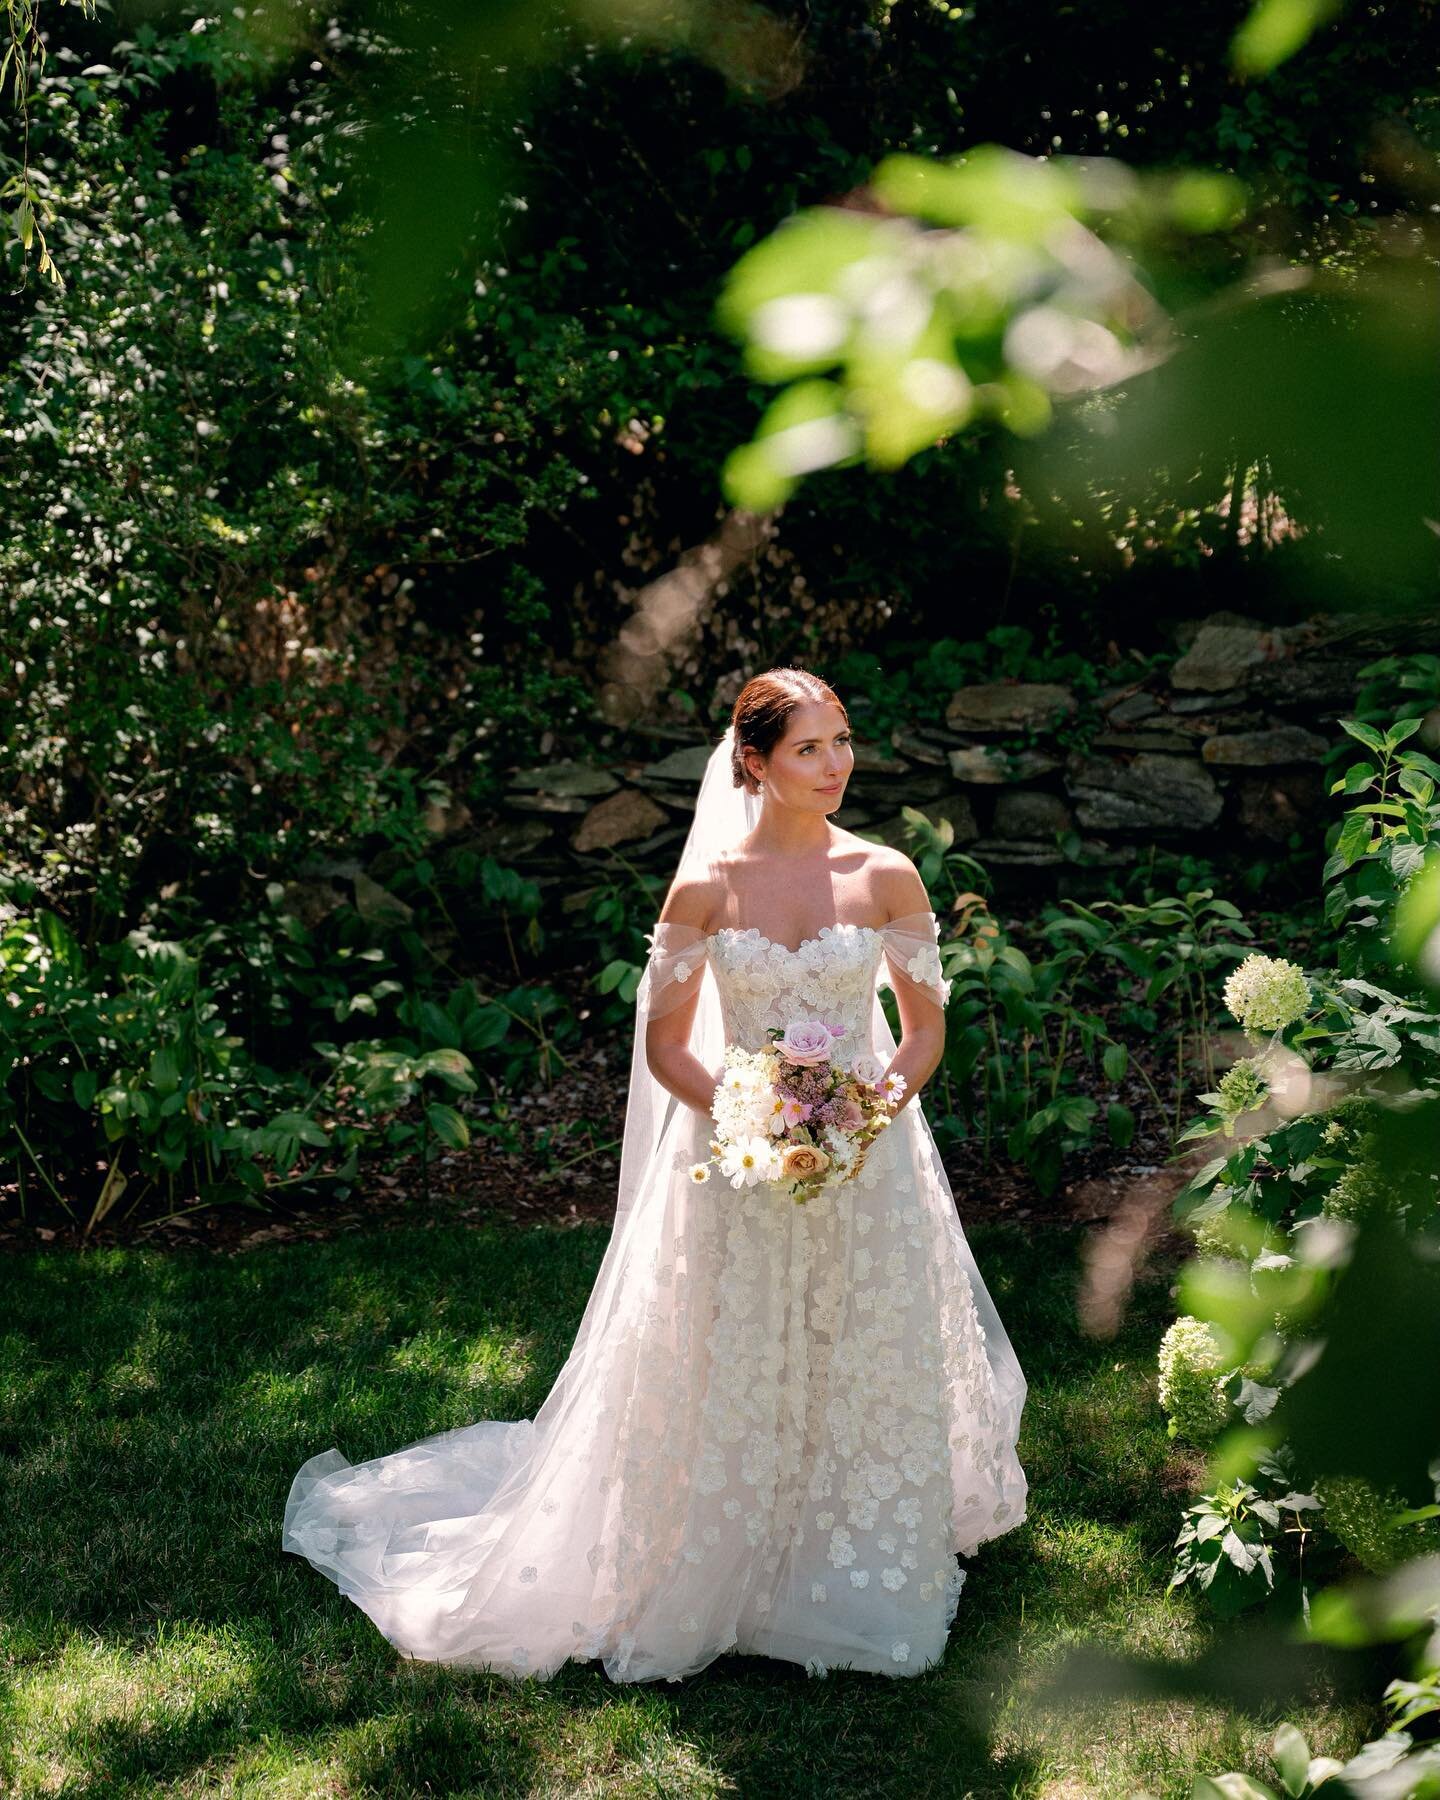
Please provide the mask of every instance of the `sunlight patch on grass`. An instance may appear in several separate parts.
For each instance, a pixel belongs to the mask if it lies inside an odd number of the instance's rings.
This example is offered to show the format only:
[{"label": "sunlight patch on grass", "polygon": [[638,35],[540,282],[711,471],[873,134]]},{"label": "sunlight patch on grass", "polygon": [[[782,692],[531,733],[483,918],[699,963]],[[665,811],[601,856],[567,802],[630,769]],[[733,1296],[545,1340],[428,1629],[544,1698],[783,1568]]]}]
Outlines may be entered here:
[{"label": "sunlight patch on grass", "polygon": [[[996,1742],[1016,1764],[1029,1764],[1032,1774],[1011,1789],[1016,1800],[1127,1800],[1138,1791],[1156,1795],[1188,1795],[1195,1776],[1237,1770],[1274,1783],[1277,1775],[1268,1750],[1279,1717],[1243,1713],[1219,1705],[1165,1698],[1150,1701],[1112,1698],[1063,1710],[1032,1711],[1016,1696],[996,1723]],[[1366,1728],[1361,1710],[1312,1705],[1304,1710],[1305,1727],[1313,1752],[1343,1756],[1357,1748]]]},{"label": "sunlight patch on grass", "polygon": [[485,1387],[502,1391],[523,1389],[535,1376],[534,1342],[488,1333],[476,1340],[457,1335],[453,1332],[423,1331],[392,1347],[386,1354],[381,1367],[426,1375],[433,1379],[470,1388]]},{"label": "sunlight patch on grass", "polygon": [[1045,1619],[1082,1618],[1095,1623],[1148,1599],[1155,1590],[1155,1563],[1133,1526],[1110,1524],[1083,1517],[1051,1514],[1039,1520],[1032,1535],[1031,1548],[1035,1563],[1045,1578],[1040,1588],[1038,1614]]},{"label": "sunlight patch on grass", "polygon": [[14,1754],[6,1775],[18,1793],[43,1793],[87,1778],[98,1783],[119,1777],[134,1758],[163,1761],[167,1742],[176,1747],[199,1730],[207,1733],[241,1706],[254,1678],[251,1654],[228,1629],[208,1629],[188,1623],[158,1626],[153,1640],[138,1646],[108,1642],[83,1632],[67,1631],[42,1665],[15,1667],[0,1711]]}]

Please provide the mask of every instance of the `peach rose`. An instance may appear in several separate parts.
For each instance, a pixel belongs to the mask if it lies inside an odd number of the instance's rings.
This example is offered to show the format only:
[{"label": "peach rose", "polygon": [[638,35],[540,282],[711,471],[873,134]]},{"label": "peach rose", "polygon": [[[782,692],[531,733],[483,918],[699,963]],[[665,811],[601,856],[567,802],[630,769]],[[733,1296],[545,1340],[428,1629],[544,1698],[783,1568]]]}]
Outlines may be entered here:
[{"label": "peach rose", "polygon": [[785,1178],[796,1180],[808,1180],[823,1173],[829,1165],[829,1156],[817,1147],[806,1144],[794,1144],[785,1150],[783,1158],[783,1174]]}]

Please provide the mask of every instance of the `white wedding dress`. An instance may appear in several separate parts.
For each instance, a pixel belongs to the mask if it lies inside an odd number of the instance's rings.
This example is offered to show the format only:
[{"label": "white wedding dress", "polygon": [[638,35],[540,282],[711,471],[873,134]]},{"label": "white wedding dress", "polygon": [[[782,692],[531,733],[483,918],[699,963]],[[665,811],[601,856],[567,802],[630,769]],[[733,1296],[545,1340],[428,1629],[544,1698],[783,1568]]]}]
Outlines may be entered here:
[{"label": "white wedding dress", "polygon": [[[608,1249],[569,1358],[534,1420],[474,1422],[352,1467],[336,1448],[308,1460],[293,1479],[281,1542],[335,1582],[406,1656],[520,1676],[549,1676],[569,1659],[597,1659],[615,1680],[681,1679],[729,1650],[788,1659],[819,1675],[840,1666],[892,1675],[916,1675],[941,1657],[966,1574],[955,1561],[1024,1520],[1027,1483],[1015,1450],[1026,1383],[965,1239],[918,1096],[877,1142],[856,1180],[800,1205],[779,1189],[692,1183],[687,1167],[707,1155],[709,1120],[673,1100]],[[713,979],[727,1038],[756,1049],[794,1016],[842,1021],[857,1043],[887,1059],[894,1046],[878,1003],[877,983],[911,981],[943,998],[934,916],[925,912],[883,927],[836,925],[792,950],[749,930],[657,925],[642,988],[652,1017]]]}]

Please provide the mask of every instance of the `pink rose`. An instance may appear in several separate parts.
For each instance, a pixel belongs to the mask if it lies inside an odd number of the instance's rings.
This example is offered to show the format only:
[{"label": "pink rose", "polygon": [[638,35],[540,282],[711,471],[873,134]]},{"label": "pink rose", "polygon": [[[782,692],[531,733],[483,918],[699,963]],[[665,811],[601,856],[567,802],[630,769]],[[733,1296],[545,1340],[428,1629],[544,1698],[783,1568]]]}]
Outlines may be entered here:
[{"label": "pink rose", "polygon": [[834,1037],[827,1025],[817,1020],[803,1020],[790,1023],[775,1048],[789,1062],[802,1066],[813,1066],[829,1060]]},{"label": "pink rose", "polygon": [[879,1083],[885,1072],[885,1066],[879,1058],[869,1053],[861,1053],[851,1060],[850,1072],[854,1079],[866,1086],[874,1087]]},{"label": "pink rose", "polygon": [[862,1109],[854,1099],[846,1097],[838,1106],[834,1122],[839,1129],[847,1133],[853,1133],[860,1129],[866,1119]]}]

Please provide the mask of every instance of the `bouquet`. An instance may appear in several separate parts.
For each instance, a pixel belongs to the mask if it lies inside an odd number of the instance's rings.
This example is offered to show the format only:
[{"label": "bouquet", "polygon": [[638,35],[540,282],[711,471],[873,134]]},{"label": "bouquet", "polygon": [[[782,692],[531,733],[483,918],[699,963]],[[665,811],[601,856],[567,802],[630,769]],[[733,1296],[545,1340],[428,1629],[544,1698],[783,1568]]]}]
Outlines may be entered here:
[{"label": "bouquet", "polygon": [[712,1113],[716,1126],[711,1159],[692,1165],[689,1177],[698,1184],[709,1180],[715,1169],[737,1189],[763,1181],[786,1189],[798,1203],[827,1187],[857,1176],[874,1141],[889,1124],[907,1085],[903,1076],[886,1072],[879,1059],[864,1051],[848,1057],[838,1049],[847,1029],[821,1020],[806,1019],[770,1029],[771,1046],[754,1052],[733,1044],[725,1050],[723,1078],[715,1091]]}]

